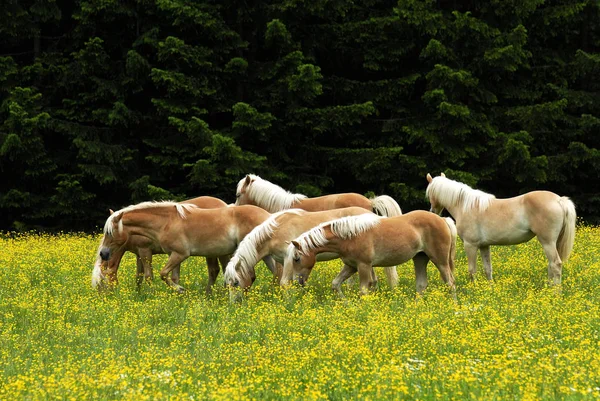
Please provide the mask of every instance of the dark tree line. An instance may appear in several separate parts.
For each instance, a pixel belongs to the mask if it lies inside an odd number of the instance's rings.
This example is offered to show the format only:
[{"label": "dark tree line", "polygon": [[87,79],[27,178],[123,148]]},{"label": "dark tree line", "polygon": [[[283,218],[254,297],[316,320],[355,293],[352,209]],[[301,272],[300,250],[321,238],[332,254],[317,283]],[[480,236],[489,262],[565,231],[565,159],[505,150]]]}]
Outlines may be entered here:
[{"label": "dark tree line", "polygon": [[104,222],[108,210],[149,199],[178,199],[209,194],[233,202],[236,182],[249,172],[258,174],[290,190],[312,195],[347,191],[393,195],[405,210],[427,207],[424,196],[425,174],[445,171],[448,176],[504,198],[535,189],[548,189],[574,198],[579,214],[591,222],[600,221],[600,135],[600,6],[596,0],[421,1],[417,0],[211,1],[157,0],[66,1],[62,0],[4,0],[0,10],[0,229],[90,229]]}]

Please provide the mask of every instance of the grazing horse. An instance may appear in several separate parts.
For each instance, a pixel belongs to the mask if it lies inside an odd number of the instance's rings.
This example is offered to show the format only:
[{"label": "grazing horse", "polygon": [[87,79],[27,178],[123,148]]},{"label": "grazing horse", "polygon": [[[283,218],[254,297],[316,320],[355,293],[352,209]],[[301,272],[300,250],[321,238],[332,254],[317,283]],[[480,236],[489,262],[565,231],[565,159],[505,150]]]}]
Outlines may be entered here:
[{"label": "grazing horse", "polygon": [[[300,284],[304,284],[314,267],[317,255],[324,252],[337,253],[345,265],[334,281],[334,288],[339,288],[339,284],[358,271],[360,282],[360,292],[363,296],[373,284],[373,266],[393,266],[413,259],[416,278],[416,288],[419,293],[423,292],[427,285],[427,264],[430,259],[438,269],[442,278],[455,293],[455,283],[453,274],[455,253],[456,228],[451,218],[445,219],[426,211],[413,211],[401,216],[385,218],[370,214],[345,217],[324,223],[306,232],[291,242],[284,263],[284,271],[292,271]],[[281,285],[287,284],[290,278],[283,275]]]},{"label": "grazing horse", "polygon": [[[362,207],[350,207],[317,212],[309,212],[299,209],[289,209],[274,214],[267,220],[252,230],[239,245],[236,251],[226,267],[224,275],[226,284],[235,287],[248,288],[253,283],[250,279],[254,274],[254,268],[260,259],[267,255],[271,255],[276,262],[283,263],[287,254],[289,243],[303,233],[322,223],[347,216],[353,216],[372,213]],[[388,283],[392,289],[397,285],[397,276],[395,268],[385,268],[388,275]],[[322,253],[317,256],[318,261],[330,260],[340,257],[334,253]],[[282,276],[292,278],[292,272],[284,270]],[[337,291],[341,291],[339,282],[333,289]]]},{"label": "grazing horse", "polygon": [[[360,207],[380,215],[388,217],[402,215],[401,208],[392,197],[385,195],[378,196],[371,199],[357,193],[348,193],[334,194],[311,198],[301,194],[294,194],[285,190],[279,186],[252,174],[249,174],[238,182],[236,193],[236,205],[250,204],[258,206],[272,213],[292,208],[302,209],[311,212],[315,212],[350,207]],[[385,268],[389,283],[397,283],[398,279],[395,265]]]},{"label": "grazing horse", "polygon": [[[108,271],[114,271],[114,282],[118,281],[116,275],[120,261],[126,251],[130,251],[136,255],[137,263],[137,274],[136,281],[139,288],[144,278],[149,282],[153,279],[152,262],[152,255],[165,253],[159,247],[153,246],[152,241],[145,237],[136,235],[131,235],[127,239],[124,245],[119,251],[120,255],[115,255],[111,260],[112,266],[108,266]],[[179,203],[190,203],[202,208],[210,209],[214,208],[227,207],[225,202],[217,198],[209,196],[201,196],[184,201]],[[99,253],[92,274],[92,286],[95,288],[101,286],[104,279],[101,268],[101,259]],[[216,258],[206,258],[208,270],[212,272],[216,270],[218,275],[219,266]],[[178,264],[173,270],[171,276],[173,282],[178,283],[180,267]],[[230,256],[221,256],[218,258],[221,263],[223,270],[228,262]],[[111,215],[115,212],[110,210]],[[102,238],[101,243],[105,240]]]},{"label": "grazing horse", "polygon": [[356,193],[345,193],[328,195],[312,198],[302,194],[293,194],[274,184],[255,175],[249,174],[238,183],[236,193],[236,205],[251,204],[258,206],[272,213],[278,212],[286,209],[295,208],[313,212],[354,206],[358,206],[383,216],[397,216],[403,214],[397,202],[389,196],[383,195],[370,199]]},{"label": "grazing horse", "polygon": [[[169,258],[160,273],[162,279],[171,287],[180,292],[184,291],[183,287],[173,281],[168,274],[189,256],[217,257],[232,254],[243,238],[255,227],[269,218],[270,214],[263,209],[253,206],[235,206],[213,209],[202,209],[192,204],[169,202],[145,202],[137,205],[133,205],[112,214],[107,220],[104,227],[104,238],[99,250],[102,274],[109,282],[114,281],[118,264],[112,263],[111,258],[121,258],[123,248],[130,236],[145,237],[148,241],[146,245],[169,254]],[[218,274],[218,269],[209,272],[209,279],[206,292],[210,292]],[[271,259],[267,257],[264,261],[275,275],[276,268]],[[115,266],[111,269],[105,268]]]},{"label": "grazing horse", "polygon": [[477,261],[477,249],[480,251],[486,276],[489,280],[493,278],[489,245],[511,245],[526,242],[536,236],[541,244],[548,260],[548,279],[551,284],[560,284],[563,263],[567,261],[574,244],[576,217],[575,205],[568,197],[561,197],[549,191],[534,191],[515,197],[504,199],[498,199],[493,195],[472,188],[465,184],[449,179],[443,174],[434,178],[427,174],[428,185],[426,194],[431,204],[431,211],[440,214],[446,208],[456,221],[457,231],[463,242],[468,261],[468,268],[472,281],[475,277]]}]

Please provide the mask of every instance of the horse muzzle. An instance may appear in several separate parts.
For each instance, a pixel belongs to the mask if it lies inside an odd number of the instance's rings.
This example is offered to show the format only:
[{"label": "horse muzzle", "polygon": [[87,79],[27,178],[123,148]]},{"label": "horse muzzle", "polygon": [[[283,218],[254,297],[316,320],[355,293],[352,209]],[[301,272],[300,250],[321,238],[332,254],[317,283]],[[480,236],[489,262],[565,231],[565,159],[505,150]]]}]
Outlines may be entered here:
[{"label": "horse muzzle", "polygon": [[99,253],[99,255],[103,262],[107,262],[109,260],[110,256],[111,253],[109,248],[102,248]]}]

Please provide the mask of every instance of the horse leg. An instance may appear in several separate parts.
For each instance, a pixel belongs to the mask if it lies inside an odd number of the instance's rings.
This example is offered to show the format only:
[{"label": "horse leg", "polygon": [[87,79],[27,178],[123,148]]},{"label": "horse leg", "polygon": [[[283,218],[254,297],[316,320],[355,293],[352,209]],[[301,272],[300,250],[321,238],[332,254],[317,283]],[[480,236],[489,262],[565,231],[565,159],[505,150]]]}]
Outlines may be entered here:
[{"label": "horse leg", "polygon": [[393,289],[397,286],[398,282],[399,278],[398,280],[397,266],[393,266],[391,267],[384,267],[384,270],[386,274],[388,280],[388,284],[391,289]]},{"label": "horse leg", "polygon": [[208,271],[208,281],[206,289],[206,296],[211,295],[212,291],[212,287],[216,281],[220,270],[218,260],[217,258],[208,258],[207,256],[206,260]]},{"label": "horse leg", "polygon": [[538,240],[539,240],[543,248],[545,254],[548,260],[548,280],[551,285],[556,285],[561,283],[562,269],[562,261],[556,247],[556,240],[550,240],[547,238],[538,236]]},{"label": "horse leg", "polygon": [[337,292],[340,297],[344,297],[341,287],[342,283],[348,279],[351,276],[357,272],[357,269],[345,264],[342,269],[334,279],[332,282],[332,290]]},{"label": "horse leg", "polygon": [[428,283],[427,274],[427,265],[429,261],[429,257],[423,253],[419,253],[413,257],[413,262],[415,271],[416,279],[416,287],[417,293],[422,294],[426,288]]},{"label": "horse leg", "polygon": [[181,293],[185,291],[183,287],[173,281],[169,275],[176,268],[186,259],[189,255],[180,254],[176,252],[172,252],[169,256],[168,260],[163,268],[160,273],[162,280],[170,287]]},{"label": "horse leg", "polygon": [[369,290],[372,286],[372,281],[374,273],[373,274],[373,269],[372,265],[364,263],[359,263],[357,267],[360,283],[360,296],[369,294]]},{"label": "horse leg", "polygon": [[138,265],[138,274],[137,281],[138,287],[141,285],[143,277],[149,284],[153,279],[152,262],[152,253],[150,249],[146,248],[139,248],[138,251],[137,263]]},{"label": "horse leg", "polygon": [[276,262],[269,254],[262,259],[274,276],[277,276],[278,274],[278,268]]},{"label": "horse leg", "polygon": [[226,267],[229,262],[231,258],[231,255],[226,255],[222,256],[219,256],[218,259],[220,263],[222,273],[225,273]]},{"label": "horse leg", "polygon": [[450,263],[449,263],[447,255],[449,254],[447,249],[441,254],[432,255],[431,260],[437,268],[443,281],[448,285],[452,293],[454,299],[456,300],[456,292],[455,281]]},{"label": "horse leg", "polygon": [[136,285],[138,290],[139,290],[143,281],[144,273],[144,267],[141,256],[137,253],[136,264]]},{"label": "horse leg", "polygon": [[464,247],[468,262],[468,270],[470,275],[471,281],[475,281],[475,276],[477,268],[477,255],[478,247],[474,245],[464,241]]},{"label": "horse leg", "polygon": [[179,284],[180,280],[180,274],[181,264],[177,264],[173,269],[171,273],[171,279],[175,284]]},{"label": "horse leg", "polygon": [[492,280],[492,267],[491,260],[490,247],[488,246],[484,246],[479,248],[484,268],[485,273],[488,280]]},{"label": "horse leg", "polygon": [[283,275],[283,265],[280,263],[275,261],[276,269],[276,273],[273,278],[273,282],[274,284],[278,284],[280,281]]}]

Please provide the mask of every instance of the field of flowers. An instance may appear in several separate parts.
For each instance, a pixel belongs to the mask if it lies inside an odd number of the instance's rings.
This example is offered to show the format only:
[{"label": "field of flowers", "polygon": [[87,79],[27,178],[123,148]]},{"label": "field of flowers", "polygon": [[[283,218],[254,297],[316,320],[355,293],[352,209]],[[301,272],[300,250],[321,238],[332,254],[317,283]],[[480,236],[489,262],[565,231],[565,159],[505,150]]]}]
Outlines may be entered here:
[{"label": "field of flowers", "polygon": [[[546,261],[537,240],[520,246],[492,248],[495,282],[486,282],[480,269],[478,281],[469,284],[465,257],[460,246],[457,261],[458,301],[453,301],[432,264],[429,268],[430,285],[423,297],[416,297],[412,263],[399,267],[400,286],[392,292],[387,286],[382,268],[377,270],[381,285],[373,294],[359,299],[357,280],[343,288],[348,297],[340,300],[330,292],[330,282],[341,266],[339,261],[318,264],[306,288],[280,289],[272,285],[270,274],[263,265],[258,267],[258,280],[242,304],[231,304],[220,277],[212,298],[205,297],[206,269],[203,258],[191,258],[182,265],[182,283],[189,291],[179,296],[159,280],[135,290],[135,258],[128,253],[121,266],[119,287],[101,295],[90,287],[90,276],[100,236],[66,234],[57,236],[30,234],[0,236],[0,399],[129,399],[218,400],[277,399],[292,400],[399,399],[489,400],[496,399],[600,399],[600,228],[579,227],[572,257],[564,269],[562,288],[546,287]],[[156,268],[167,259],[155,256]]]}]

